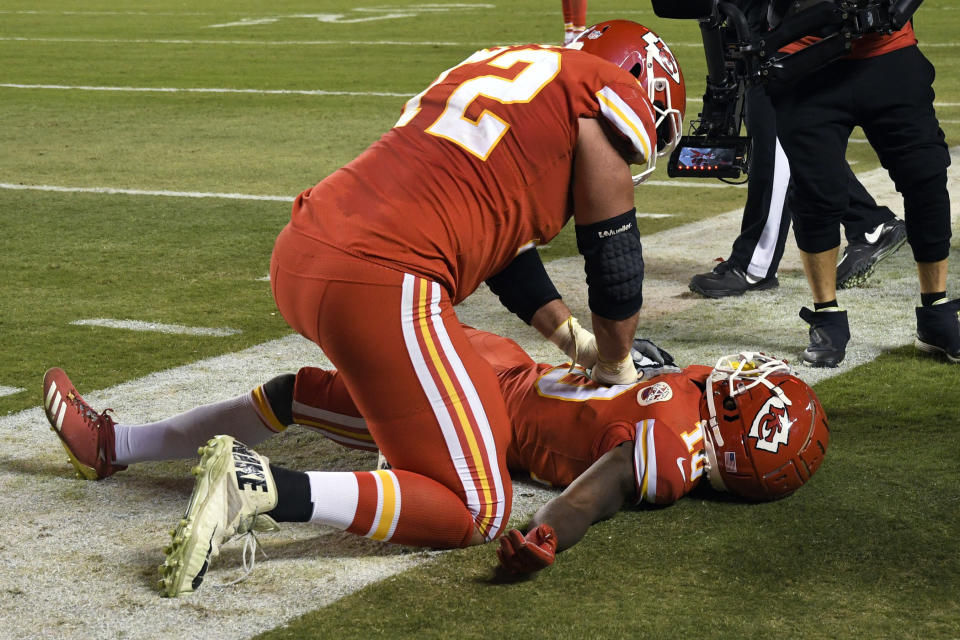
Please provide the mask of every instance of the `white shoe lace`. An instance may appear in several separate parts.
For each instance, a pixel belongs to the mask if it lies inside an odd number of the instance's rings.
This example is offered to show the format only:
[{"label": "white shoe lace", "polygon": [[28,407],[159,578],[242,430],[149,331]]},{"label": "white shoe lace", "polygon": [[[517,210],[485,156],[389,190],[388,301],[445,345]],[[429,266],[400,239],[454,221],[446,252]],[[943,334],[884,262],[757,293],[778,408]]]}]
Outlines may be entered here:
[{"label": "white shoe lace", "polygon": [[255,533],[255,528],[257,517],[260,514],[255,513],[250,523],[250,527],[245,533],[241,534],[243,538],[242,558],[242,574],[237,578],[231,581],[222,583],[211,583],[211,587],[223,588],[235,585],[246,580],[255,568],[256,560],[256,555],[258,550],[266,560],[270,558],[263,549]]}]

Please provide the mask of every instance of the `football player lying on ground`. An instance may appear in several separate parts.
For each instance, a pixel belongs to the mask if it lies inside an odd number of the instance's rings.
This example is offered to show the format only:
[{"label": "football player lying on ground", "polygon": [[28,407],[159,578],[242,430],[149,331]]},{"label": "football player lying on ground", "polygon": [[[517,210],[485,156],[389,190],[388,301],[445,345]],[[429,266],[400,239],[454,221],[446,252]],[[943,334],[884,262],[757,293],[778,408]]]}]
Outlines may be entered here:
[{"label": "football player lying on ground", "polygon": [[[536,512],[526,535],[515,529],[501,536],[498,557],[507,570],[530,573],[553,563],[554,554],[577,543],[593,523],[611,516],[626,503],[670,504],[691,491],[705,473],[713,486],[750,500],[771,500],[790,494],[817,471],[830,437],[824,412],[812,389],[792,374],[784,362],[754,353],[722,358],[714,368],[696,365],[680,370],[652,343],[638,340],[633,355],[639,366],[651,366],[636,384],[604,386],[593,381],[581,367],[536,364],[514,341],[464,326],[471,344],[495,370],[513,425],[507,456],[508,467],[565,490]],[[165,562],[179,566],[160,586],[171,597],[197,588],[220,546],[235,535],[275,527],[275,521],[314,521],[378,540],[431,547],[432,513],[410,515],[395,503],[397,477],[404,474],[400,460],[391,469],[357,472],[298,472],[279,467],[240,442],[255,445],[292,424],[310,427],[344,446],[374,451],[378,449],[338,372],[306,367],[295,374],[284,374],[237,398],[201,407],[159,422],[139,426],[116,424],[106,411],[99,413],[83,401],[62,369],[50,369],[44,380],[45,409],[76,469],[85,477],[106,477],[136,462],[187,457],[216,434],[201,451],[204,459],[188,509],[186,552]],[[359,486],[376,485],[375,500],[362,500]],[[446,509],[444,493],[438,491],[430,512]]]}]

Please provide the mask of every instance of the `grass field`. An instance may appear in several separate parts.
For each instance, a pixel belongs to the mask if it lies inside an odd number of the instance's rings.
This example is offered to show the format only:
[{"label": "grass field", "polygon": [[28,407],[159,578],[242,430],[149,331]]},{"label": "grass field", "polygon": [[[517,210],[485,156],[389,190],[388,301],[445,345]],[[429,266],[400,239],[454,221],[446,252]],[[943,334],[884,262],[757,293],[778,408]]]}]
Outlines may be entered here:
[{"label": "grass field", "polygon": [[[702,494],[665,509],[627,510],[599,526],[534,581],[496,583],[492,547],[435,555],[388,547],[301,525],[263,542],[270,556],[243,585],[162,601],[152,587],[160,550],[192,487],[186,462],[143,465],[99,484],[75,481],[38,408],[40,379],[48,366],[63,366],[88,398],[115,406],[123,419],[144,421],[242,392],[272,373],[326,360],[294,339],[274,308],[266,276],[273,239],[287,220],[291,198],[349,160],[394,123],[404,100],[469,53],[488,44],[556,41],[561,33],[560,6],[554,2],[428,4],[400,1],[366,6],[345,2],[174,2],[5,0],[0,6],[0,337],[0,495],[9,524],[0,531],[2,637],[311,637],[475,637],[496,635],[622,637],[960,638],[960,468],[954,450],[960,415],[960,368],[920,356],[911,347],[916,289],[908,248],[891,258],[864,289],[841,293],[855,331],[848,362],[838,372],[807,372],[831,418],[832,442],[823,468],[808,486],[786,501],[750,506]],[[666,346],[683,364],[710,360],[729,348],[755,347],[795,360],[807,337],[796,311],[809,298],[792,246],[781,266],[781,289],[738,300],[706,302],[685,292],[688,279],[730,249],[746,191],[714,182],[669,181],[662,169],[635,193],[638,212],[671,215],[640,220],[649,271],[641,330]],[[937,109],[951,149],[960,142],[960,9],[951,0],[926,0],[916,21],[922,49],[937,67]],[[695,117],[706,71],[696,23],[656,19],[646,2],[591,1],[590,20],[624,17],[647,23],[670,43],[688,78],[688,117]],[[300,432],[268,442],[263,452],[294,468],[348,469],[372,463]],[[515,337],[537,357],[555,359],[553,353],[482,293],[461,311],[471,323]],[[542,252],[571,306],[586,315],[581,266],[566,234]],[[859,130],[847,156],[879,200],[897,208],[897,198]],[[953,171],[954,239],[948,293],[960,296],[958,178]],[[520,482],[516,523],[546,496]],[[98,319],[152,323],[152,331],[125,329]],[[222,558],[226,569],[238,564],[237,553]]]}]

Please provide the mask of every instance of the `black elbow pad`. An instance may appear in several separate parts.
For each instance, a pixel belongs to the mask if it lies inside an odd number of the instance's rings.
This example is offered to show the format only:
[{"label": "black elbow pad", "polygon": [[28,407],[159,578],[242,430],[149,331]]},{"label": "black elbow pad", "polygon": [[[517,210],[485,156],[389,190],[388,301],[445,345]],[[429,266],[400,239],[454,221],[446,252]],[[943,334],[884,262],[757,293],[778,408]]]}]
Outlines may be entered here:
[{"label": "black elbow pad", "polygon": [[644,270],[641,239],[636,222],[636,210],[632,209],[625,213],[601,222],[576,226],[577,249],[584,256],[589,308],[599,316],[613,320],[624,320],[636,313],[642,306],[642,287]]},{"label": "black elbow pad", "polygon": [[529,325],[535,312],[548,302],[561,297],[548,275],[536,249],[532,248],[518,254],[509,265],[495,275],[487,279],[486,283],[505,307]]}]

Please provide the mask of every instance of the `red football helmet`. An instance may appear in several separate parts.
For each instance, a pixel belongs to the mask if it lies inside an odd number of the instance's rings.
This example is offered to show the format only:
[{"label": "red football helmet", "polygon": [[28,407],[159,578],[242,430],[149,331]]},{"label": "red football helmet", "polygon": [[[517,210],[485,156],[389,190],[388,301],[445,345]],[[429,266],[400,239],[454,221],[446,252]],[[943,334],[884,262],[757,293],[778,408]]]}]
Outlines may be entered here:
[{"label": "red football helmet", "polygon": [[713,487],[752,500],[773,500],[789,495],[808,480],[821,465],[829,440],[829,429],[824,411],[812,388],[792,374],[786,362],[755,353],[746,352],[720,359],[708,379],[704,397],[701,403],[701,416],[705,422],[704,443],[708,461],[707,475]]},{"label": "red football helmet", "polygon": [[[679,141],[682,134],[682,126],[686,103],[685,86],[681,69],[675,58],[663,40],[653,32],[644,26],[628,20],[610,20],[589,27],[568,46],[575,47],[603,58],[630,72],[645,90],[656,114],[657,156],[668,155]],[[655,167],[656,161],[654,157],[646,159],[648,168],[634,176],[634,183],[638,184],[647,178]]]}]

